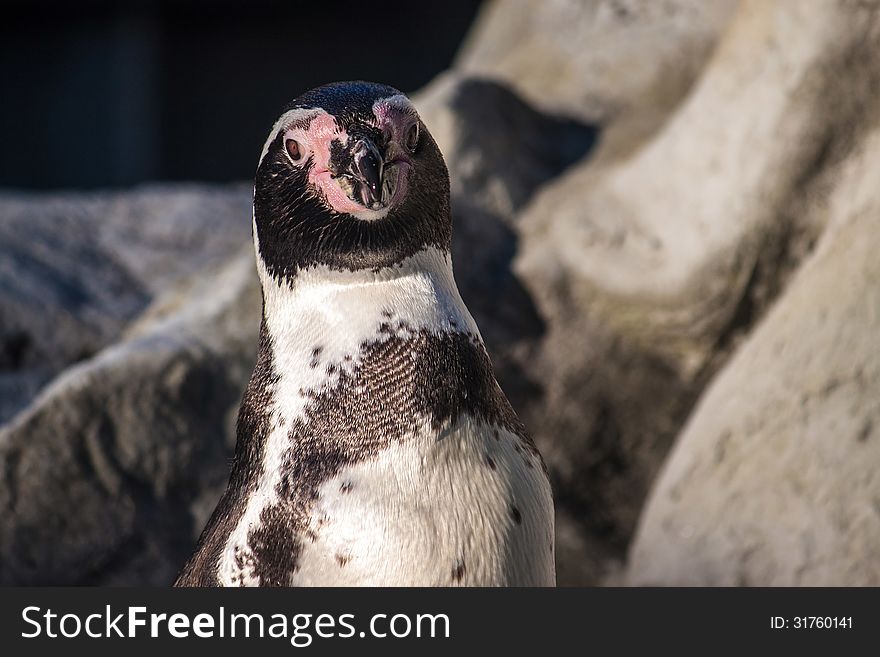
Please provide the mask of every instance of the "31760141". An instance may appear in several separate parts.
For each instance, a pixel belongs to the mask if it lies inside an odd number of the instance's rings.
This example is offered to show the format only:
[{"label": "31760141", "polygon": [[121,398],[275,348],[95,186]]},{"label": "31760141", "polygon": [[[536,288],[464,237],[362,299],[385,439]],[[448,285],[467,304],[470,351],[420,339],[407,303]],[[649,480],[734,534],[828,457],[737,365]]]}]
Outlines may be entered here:
[{"label": "31760141", "polygon": [[770,622],[771,629],[852,629],[853,625],[853,620],[851,616],[796,616],[792,617],[772,616]]}]

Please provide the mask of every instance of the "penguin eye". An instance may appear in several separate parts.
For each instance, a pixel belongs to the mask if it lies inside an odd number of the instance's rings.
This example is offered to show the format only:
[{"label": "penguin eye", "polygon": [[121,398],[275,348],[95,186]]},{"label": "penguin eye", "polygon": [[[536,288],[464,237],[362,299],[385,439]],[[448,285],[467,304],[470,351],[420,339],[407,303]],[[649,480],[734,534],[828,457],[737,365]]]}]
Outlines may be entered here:
[{"label": "penguin eye", "polygon": [[305,151],[301,143],[293,139],[287,139],[285,142],[285,147],[291,160],[295,163],[302,161]]},{"label": "penguin eye", "polygon": [[406,148],[412,153],[414,153],[418,145],[420,134],[418,121],[409,128],[405,140]]}]

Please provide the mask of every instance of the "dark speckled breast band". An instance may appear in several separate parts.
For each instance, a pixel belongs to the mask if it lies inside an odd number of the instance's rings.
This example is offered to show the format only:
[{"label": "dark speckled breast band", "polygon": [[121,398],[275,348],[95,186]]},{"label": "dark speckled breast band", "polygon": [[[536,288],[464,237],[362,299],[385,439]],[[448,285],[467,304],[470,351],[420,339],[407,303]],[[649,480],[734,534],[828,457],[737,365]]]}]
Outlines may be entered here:
[{"label": "dark speckled breast band", "polygon": [[[519,436],[524,447],[537,456],[537,450],[495,380],[491,363],[479,338],[467,332],[436,333],[412,328],[389,317],[378,326],[375,338],[361,344],[359,353],[345,364],[321,362],[319,348],[313,354],[312,367],[326,367],[327,384],[319,389],[299,391],[309,398],[304,415],[293,422],[277,491],[279,502],[263,509],[259,525],[248,534],[249,555],[240,555],[241,565],[260,577],[261,586],[284,586],[296,571],[304,540],[315,540],[308,530],[309,514],[321,485],[347,467],[370,459],[393,442],[405,440],[417,426],[427,423],[436,432],[465,414],[489,426],[502,427]],[[260,357],[240,411],[238,443],[230,487],[206,529],[193,560],[185,569],[177,583],[183,585],[216,584],[216,565],[222,548],[247,506],[247,492],[255,490],[262,472],[262,458],[270,428],[269,401],[262,392],[276,380],[271,359],[271,341],[263,328]]]},{"label": "dark speckled breast band", "polygon": [[425,330],[415,331],[390,319],[379,327],[376,339],[363,343],[352,367],[340,369],[335,363],[326,365],[330,385],[317,391],[301,391],[310,398],[304,416],[293,423],[290,435],[290,447],[284,458],[283,476],[278,488],[279,503],[264,508],[260,524],[248,537],[254,560],[251,566],[263,585],[286,585],[295,572],[303,541],[316,538],[308,533],[309,512],[321,485],[345,468],[371,458],[393,442],[405,440],[419,425],[427,422],[435,432],[466,414],[488,425],[501,426],[520,436],[535,450],[523,427],[497,384],[484,346],[474,335],[460,332],[435,334]]}]

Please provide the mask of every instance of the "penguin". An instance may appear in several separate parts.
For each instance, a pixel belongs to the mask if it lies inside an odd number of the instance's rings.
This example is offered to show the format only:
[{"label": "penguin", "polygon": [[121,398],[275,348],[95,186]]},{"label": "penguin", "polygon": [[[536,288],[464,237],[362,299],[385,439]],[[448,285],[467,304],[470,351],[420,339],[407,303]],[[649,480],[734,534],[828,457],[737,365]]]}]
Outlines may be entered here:
[{"label": "penguin", "polygon": [[228,485],[175,586],[555,586],[554,510],[547,470],[538,450],[497,382],[477,325],[463,302],[454,279],[450,254],[452,230],[449,175],[441,152],[410,100],[394,87],[360,81],[329,84],[304,93],[285,108],[262,149],[254,184],[253,237],[263,300],[257,362],[240,405],[235,452]]}]

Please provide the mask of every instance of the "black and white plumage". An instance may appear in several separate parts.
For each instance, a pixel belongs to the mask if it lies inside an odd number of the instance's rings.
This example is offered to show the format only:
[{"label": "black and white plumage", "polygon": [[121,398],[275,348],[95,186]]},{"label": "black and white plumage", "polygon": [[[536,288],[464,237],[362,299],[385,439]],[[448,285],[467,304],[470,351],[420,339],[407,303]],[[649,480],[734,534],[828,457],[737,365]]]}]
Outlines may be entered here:
[{"label": "black and white plumage", "polygon": [[264,300],[258,360],[240,407],[236,453],[228,487],[176,584],[185,586],[236,585],[555,585],[553,505],[544,463],[496,381],[477,327],[457,291],[450,260],[449,178],[442,155],[408,99],[392,87],[362,82],[330,84],[303,94],[284,111],[267,140],[256,175],[254,197],[254,241]]}]

